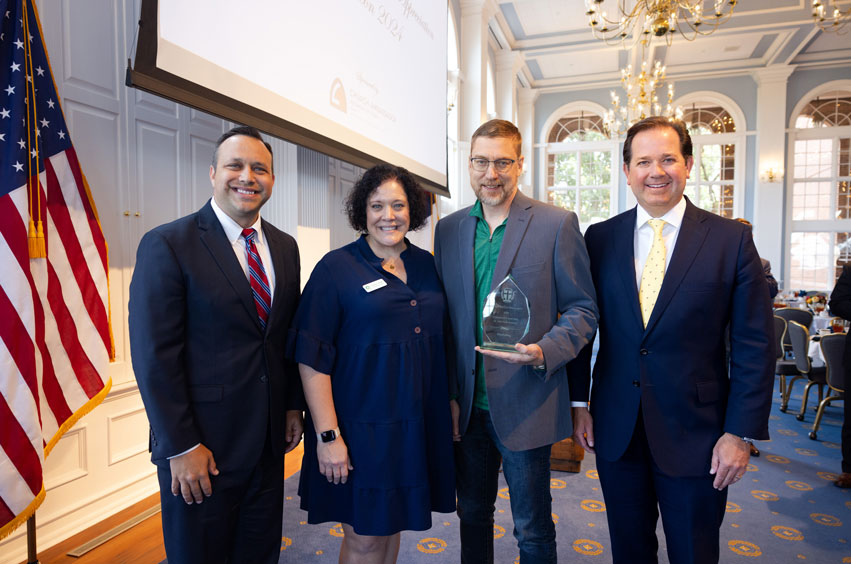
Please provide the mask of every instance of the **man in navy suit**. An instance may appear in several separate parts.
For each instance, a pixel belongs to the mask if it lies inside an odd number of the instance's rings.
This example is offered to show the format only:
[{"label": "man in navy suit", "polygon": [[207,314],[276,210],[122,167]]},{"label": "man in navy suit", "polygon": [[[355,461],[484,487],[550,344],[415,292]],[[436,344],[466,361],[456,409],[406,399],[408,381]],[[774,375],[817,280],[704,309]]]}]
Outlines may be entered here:
[{"label": "man in navy suit", "polygon": [[[765,276],[748,227],[695,207],[683,194],[693,162],[691,140],[683,122],[653,116],[635,124],[628,131],[623,150],[624,171],[639,206],[587,229],[586,240],[600,311],[600,347],[594,368],[591,401],[593,432],[575,436],[586,449],[595,450],[597,466],[605,500],[614,562],[632,564],[657,562],[656,522],[661,511],[670,562],[713,563],[719,560],[719,530],[725,511],[727,486],[740,480],[747,469],[750,441],[767,439],[774,366],[772,313]],[[570,369],[580,376],[590,377],[590,345]],[[725,349],[725,330],[729,325],[731,346],[728,376]]]},{"label": "man in navy suit", "polygon": [[129,326],[133,366],[150,423],[150,447],[160,483],[165,548],[170,564],[232,562],[270,563],[278,562],[282,524],[284,454],[296,446],[301,438],[303,400],[297,368],[283,358],[286,333],[299,298],[299,253],[294,239],[260,218],[259,211],[271,195],[274,181],[272,149],[254,128],[236,127],[218,139],[210,171],[214,197],[198,212],[153,229],[141,239],[130,289]]}]

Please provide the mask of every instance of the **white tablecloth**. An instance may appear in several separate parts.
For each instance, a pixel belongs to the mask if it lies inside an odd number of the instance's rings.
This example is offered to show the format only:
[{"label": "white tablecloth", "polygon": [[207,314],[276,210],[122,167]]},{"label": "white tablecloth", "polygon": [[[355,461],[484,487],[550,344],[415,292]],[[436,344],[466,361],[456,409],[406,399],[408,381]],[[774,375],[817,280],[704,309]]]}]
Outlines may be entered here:
[{"label": "white tablecloth", "polygon": [[808,351],[808,355],[811,359],[813,366],[824,366],[825,362],[823,358],[819,342],[820,341],[810,340]]}]

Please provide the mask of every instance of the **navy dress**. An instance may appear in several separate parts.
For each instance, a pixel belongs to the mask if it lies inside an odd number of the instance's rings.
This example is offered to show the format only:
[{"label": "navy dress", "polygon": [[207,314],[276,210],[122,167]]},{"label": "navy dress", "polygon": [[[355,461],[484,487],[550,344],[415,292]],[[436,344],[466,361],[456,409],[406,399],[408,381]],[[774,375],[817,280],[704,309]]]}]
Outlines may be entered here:
[{"label": "navy dress", "polygon": [[[444,341],[445,300],[431,254],[406,242],[407,248],[401,255],[408,277],[408,285],[382,269],[380,261],[363,238],[327,254],[316,266],[305,288],[290,333],[288,348],[293,360],[330,375],[338,423],[353,467],[346,484],[334,484],[318,471],[316,430],[308,413],[305,424],[304,454],[299,487],[302,509],[308,511],[308,523],[341,522],[351,525],[358,535],[386,536],[404,530],[428,530],[431,526],[431,511],[453,512],[455,508],[453,451]],[[363,286],[378,280],[387,283],[369,292]]]}]

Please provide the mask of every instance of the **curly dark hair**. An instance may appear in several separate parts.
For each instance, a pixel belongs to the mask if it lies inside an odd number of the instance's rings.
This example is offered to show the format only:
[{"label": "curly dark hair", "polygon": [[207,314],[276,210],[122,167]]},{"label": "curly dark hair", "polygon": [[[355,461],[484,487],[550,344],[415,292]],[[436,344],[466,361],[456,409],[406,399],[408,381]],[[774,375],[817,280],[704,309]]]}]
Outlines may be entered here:
[{"label": "curly dark hair", "polygon": [[404,168],[385,164],[379,164],[367,170],[355,184],[345,201],[345,209],[350,225],[355,230],[362,233],[367,233],[366,209],[369,198],[380,185],[389,180],[396,180],[404,189],[408,202],[410,221],[409,230],[417,230],[423,226],[430,214],[431,208],[431,195],[422,188],[412,174]]}]

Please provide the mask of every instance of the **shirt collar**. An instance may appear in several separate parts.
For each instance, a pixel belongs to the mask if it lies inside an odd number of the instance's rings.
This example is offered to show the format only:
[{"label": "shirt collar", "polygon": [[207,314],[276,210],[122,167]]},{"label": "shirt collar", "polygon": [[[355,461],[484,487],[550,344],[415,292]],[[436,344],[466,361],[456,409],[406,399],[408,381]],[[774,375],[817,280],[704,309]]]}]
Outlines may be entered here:
[{"label": "shirt collar", "polygon": [[[680,201],[670,210],[658,219],[664,220],[666,224],[672,225],[675,229],[679,229],[683,219],[686,207],[686,202],[685,197],[681,197]],[[635,229],[638,230],[646,224],[648,220],[653,218],[640,204],[635,207],[637,208]]]},{"label": "shirt collar", "polygon": [[[481,201],[477,200],[471,209],[468,215],[474,217],[483,222],[486,222],[483,212]],[[508,216],[507,216],[499,226],[506,225],[507,223]]]},{"label": "shirt collar", "polygon": [[484,221],[484,216],[483,214],[481,201],[477,200],[470,210],[469,215],[477,218]]},{"label": "shirt collar", "polygon": [[[242,230],[244,229],[222,210],[217,204],[214,198],[210,198],[211,206],[215,214],[220,222],[228,240],[233,244],[239,242],[242,236]],[[256,230],[255,243],[259,244],[263,244],[263,240],[262,221],[259,215],[254,224],[249,227]]]}]

